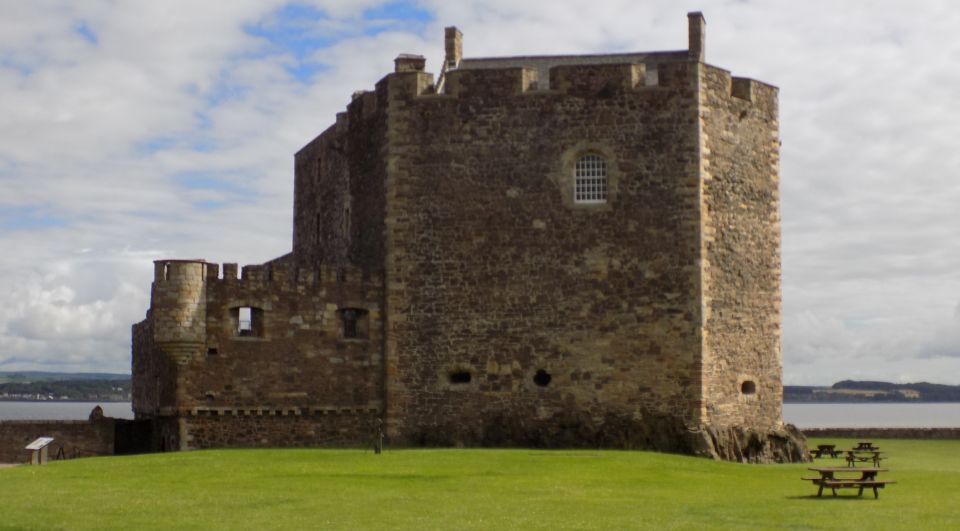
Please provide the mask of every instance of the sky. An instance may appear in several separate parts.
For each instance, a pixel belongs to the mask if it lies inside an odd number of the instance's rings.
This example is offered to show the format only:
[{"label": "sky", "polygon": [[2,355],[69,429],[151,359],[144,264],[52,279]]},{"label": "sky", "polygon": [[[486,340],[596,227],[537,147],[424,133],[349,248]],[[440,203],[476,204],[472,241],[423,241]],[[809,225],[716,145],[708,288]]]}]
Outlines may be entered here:
[{"label": "sky", "polygon": [[155,258],[201,258],[214,262],[261,263],[291,250],[293,154],[333,122],[357,90],[371,90],[401,52],[426,55],[428,71],[439,73],[443,52],[443,27],[456,24],[464,33],[464,57],[675,50],[687,48],[687,12],[700,10],[706,15],[706,62],[780,87],[784,382],[795,385],[827,385],[842,379],[960,384],[960,113],[956,95],[960,87],[960,9],[948,0],[713,0],[687,1],[525,0],[379,2],[372,0],[287,1],[271,0],[146,1],[0,0],[0,371],[29,370],[130,372],[130,325],[145,318]]}]

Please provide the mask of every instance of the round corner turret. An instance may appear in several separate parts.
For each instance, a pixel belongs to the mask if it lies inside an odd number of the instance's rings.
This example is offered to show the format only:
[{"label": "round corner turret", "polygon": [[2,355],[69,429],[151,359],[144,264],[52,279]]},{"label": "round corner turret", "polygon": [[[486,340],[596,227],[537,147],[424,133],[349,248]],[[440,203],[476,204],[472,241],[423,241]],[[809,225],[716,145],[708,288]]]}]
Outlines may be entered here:
[{"label": "round corner turret", "polygon": [[204,342],[206,334],[205,330],[207,262],[203,259],[183,260],[167,260],[155,260],[155,279],[152,297],[151,311],[154,322],[154,334],[156,342]]},{"label": "round corner turret", "polygon": [[207,262],[203,259],[162,259],[154,261],[154,281],[159,282],[171,280],[177,278],[185,278],[190,276],[198,270],[201,274],[201,279]]}]

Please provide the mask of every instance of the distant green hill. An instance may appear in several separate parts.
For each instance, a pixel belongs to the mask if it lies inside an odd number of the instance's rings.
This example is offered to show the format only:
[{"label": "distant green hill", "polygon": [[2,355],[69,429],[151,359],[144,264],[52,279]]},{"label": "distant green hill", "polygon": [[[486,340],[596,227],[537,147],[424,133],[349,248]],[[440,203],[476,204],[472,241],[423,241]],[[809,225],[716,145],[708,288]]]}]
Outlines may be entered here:
[{"label": "distant green hill", "polygon": [[15,372],[0,372],[0,401],[23,400],[125,401],[130,400],[131,386],[131,377],[127,374],[105,373],[61,373],[30,371],[19,371]]},{"label": "distant green hill", "polygon": [[784,386],[784,402],[791,403],[830,402],[960,402],[960,386],[929,383],[925,382],[898,384],[888,382],[843,380],[829,387],[807,386]]},{"label": "distant green hill", "polygon": [[54,372],[32,371],[0,371],[0,383],[18,381],[51,381],[74,380],[130,380],[130,374],[112,373],[68,373]]}]

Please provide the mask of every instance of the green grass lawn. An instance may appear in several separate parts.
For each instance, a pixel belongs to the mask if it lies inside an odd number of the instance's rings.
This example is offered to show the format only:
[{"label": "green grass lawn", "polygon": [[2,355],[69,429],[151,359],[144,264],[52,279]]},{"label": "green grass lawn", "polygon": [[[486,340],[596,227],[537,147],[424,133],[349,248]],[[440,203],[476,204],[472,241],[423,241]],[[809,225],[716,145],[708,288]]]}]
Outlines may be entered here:
[{"label": "green grass lawn", "polygon": [[[869,492],[858,498],[855,490],[843,490],[840,497],[815,498],[816,486],[800,480],[808,465],[743,465],[682,456],[642,452],[507,450],[397,450],[378,455],[360,450],[219,450],[58,461],[42,467],[22,466],[0,470],[0,529],[558,529],[960,529],[960,441],[876,440],[889,457],[884,466],[891,470],[880,477],[898,480],[875,499]],[[843,448],[852,446],[851,439],[811,440],[836,443]],[[823,459],[816,464],[842,464],[841,459]]]}]

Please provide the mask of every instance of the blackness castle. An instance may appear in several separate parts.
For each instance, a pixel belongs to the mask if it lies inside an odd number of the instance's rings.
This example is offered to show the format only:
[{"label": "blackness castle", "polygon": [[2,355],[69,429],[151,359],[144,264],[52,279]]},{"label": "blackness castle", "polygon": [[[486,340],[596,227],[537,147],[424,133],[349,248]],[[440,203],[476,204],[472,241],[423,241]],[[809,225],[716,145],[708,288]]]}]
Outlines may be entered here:
[{"label": "blackness castle", "polygon": [[686,50],[601,55],[463,58],[461,32],[446,28],[446,60],[434,78],[419,55],[399,55],[395,70],[369,91],[358,92],[332,125],[295,154],[294,237],[290,253],[260,265],[213,264],[200,260],[158,260],[147,319],[133,327],[134,410],[138,420],[150,424],[154,448],[369,445],[380,418],[389,444],[649,448],[745,461],[798,460],[805,455],[802,436],[782,422],[778,89],[704,63],[704,17],[691,12]]}]

